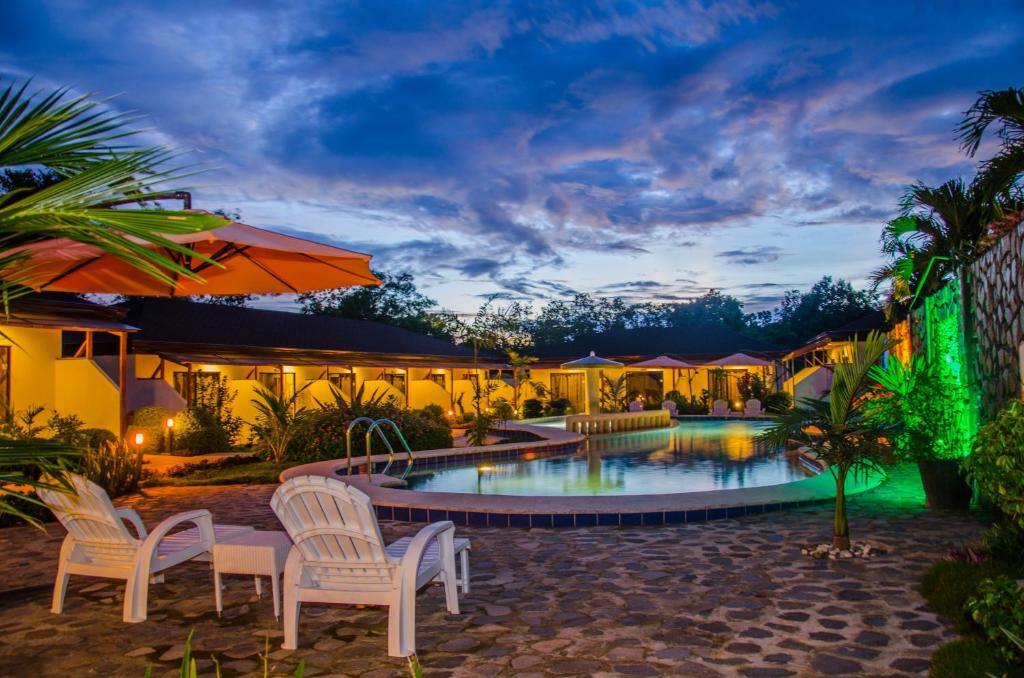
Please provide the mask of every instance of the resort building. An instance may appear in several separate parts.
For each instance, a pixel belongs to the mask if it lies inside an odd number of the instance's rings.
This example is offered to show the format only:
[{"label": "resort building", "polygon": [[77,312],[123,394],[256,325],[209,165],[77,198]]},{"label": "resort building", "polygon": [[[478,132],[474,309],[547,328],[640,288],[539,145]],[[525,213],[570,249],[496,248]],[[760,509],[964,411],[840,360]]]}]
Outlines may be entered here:
[{"label": "resort building", "polygon": [[[534,352],[540,359],[531,371],[532,378],[548,384],[554,393],[569,400],[576,411],[583,411],[585,396],[585,377],[583,369],[563,369],[562,365],[594,351],[597,355],[624,364],[621,368],[602,369],[603,376],[613,380],[625,375],[627,392],[637,394],[646,402],[661,402],[668,392],[677,391],[685,398],[701,398],[705,390],[712,400],[726,400],[733,409],[742,409],[740,401],[742,381],[756,376],[769,390],[777,390],[778,373],[776,361],[785,351],[771,344],[718,325],[637,328],[611,331],[566,344],[537,347]],[[689,367],[648,367],[635,365],[664,356],[686,364]]]},{"label": "resort building", "polygon": [[[127,351],[128,336],[137,329],[121,320],[121,311],[77,300],[73,295],[30,295],[13,300],[0,322],[0,411],[3,421],[13,420],[24,426],[42,426],[55,410],[63,415],[75,414],[88,427],[122,430],[128,409],[125,386],[129,379]],[[30,423],[24,420],[25,415],[39,409]],[[99,355],[96,348],[105,345],[107,355]]]},{"label": "resort building", "polygon": [[258,385],[286,397],[300,391],[299,402],[312,407],[318,402],[333,402],[332,387],[347,398],[390,398],[400,406],[416,409],[435,404],[450,412],[469,407],[474,383],[504,365],[502,359],[485,354],[474,354],[473,349],[385,324],[334,317],[200,303],[172,299],[150,298],[133,300],[124,305],[126,321],[140,329],[131,338],[129,361],[135,380],[129,393],[129,409],[155,404],[173,412],[186,408],[205,383],[222,378],[236,394],[232,413],[250,422],[256,413],[250,402]]}]

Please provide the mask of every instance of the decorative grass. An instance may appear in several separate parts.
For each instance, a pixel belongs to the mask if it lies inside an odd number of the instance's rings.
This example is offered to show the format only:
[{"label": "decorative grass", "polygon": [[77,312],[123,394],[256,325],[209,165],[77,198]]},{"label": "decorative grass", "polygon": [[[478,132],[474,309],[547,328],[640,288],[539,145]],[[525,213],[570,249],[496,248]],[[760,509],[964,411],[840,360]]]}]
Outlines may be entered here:
[{"label": "decorative grass", "polygon": [[932,664],[929,674],[930,678],[965,678],[971,676],[983,677],[990,676],[1013,678],[1024,678],[1024,667],[1008,665],[1002,657],[984,639],[977,636],[967,636],[941,646],[932,657]]},{"label": "decorative grass", "polygon": [[145,482],[146,486],[192,486],[248,484],[277,484],[282,471],[296,464],[280,464],[267,461],[247,461],[243,463],[191,465],[170,475],[153,476]]}]

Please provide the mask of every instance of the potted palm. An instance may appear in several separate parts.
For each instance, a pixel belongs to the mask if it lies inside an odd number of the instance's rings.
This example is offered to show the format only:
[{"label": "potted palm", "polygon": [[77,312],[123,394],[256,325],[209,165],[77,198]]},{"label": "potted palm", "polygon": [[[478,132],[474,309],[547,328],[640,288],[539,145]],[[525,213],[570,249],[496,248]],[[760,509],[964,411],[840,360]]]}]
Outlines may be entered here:
[{"label": "potted palm", "polygon": [[836,491],[832,546],[849,551],[851,545],[846,508],[846,481],[852,474],[881,472],[881,465],[889,459],[886,437],[891,431],[890,425],[880,418],[870,416],[868,405],[872,382],[869,376],[872,367],[882,358],[890,344],[884,333],[872,332],[857,347],[850,361],[838,363],[835,367],[832,387],[827,397],[801,399],[792,410],[773,416],[773,426],[759,436],[763,441],[779,449],[794,441],[805,447],[828,465],[828,471],[835,479]]},{"label": "potted palm", "polygon": [[967,510],[973,491],[960,472],[959,461],[970,449],[969,425],[965,418],[969,408],[966,391],[948,372],[927,363],[921,356],[916,356],[907,365],[895,357],[890,358],[885,366],[873,366],[870,377],[877,382],[873,389],[874,396],[869,405],[870,415],[891,427],[890,441],[896,458],[917,464],[925,492],[927,508]]}]

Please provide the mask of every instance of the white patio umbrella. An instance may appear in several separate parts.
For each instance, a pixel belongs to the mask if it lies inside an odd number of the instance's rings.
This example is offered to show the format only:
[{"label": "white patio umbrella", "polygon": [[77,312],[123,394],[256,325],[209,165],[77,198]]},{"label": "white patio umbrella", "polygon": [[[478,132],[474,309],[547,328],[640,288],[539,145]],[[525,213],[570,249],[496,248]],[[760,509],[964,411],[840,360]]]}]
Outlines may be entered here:
[{"label": "white patio umbrella", "polygon": [[758,366],[765,367],[773,364],[769,361],[740,352],[737,352],[711,362],[706,363],[707,366],[728,367],[739,367]]},{"label": "white patio umbrella", "polygon": [[654,368],[671,369],[673,376],[672,391],[676,390],[678,370],[683,369],[694,369],[698,367],[685,361],[675,359],[665,355],[661,355],[647,360],[631,364],[630,367],[645,368]]},{"label": "white patio umbrella", "polygon": [[596,356],[595,352],[591,351],[589,356],[564,363],[560,367],[567,369],[584,369],[587,391],[587,414],[595,413],[600,411],[600,386],[598,380],[599,372],[602,367],[613,368],[623,368],[623,363]]}]

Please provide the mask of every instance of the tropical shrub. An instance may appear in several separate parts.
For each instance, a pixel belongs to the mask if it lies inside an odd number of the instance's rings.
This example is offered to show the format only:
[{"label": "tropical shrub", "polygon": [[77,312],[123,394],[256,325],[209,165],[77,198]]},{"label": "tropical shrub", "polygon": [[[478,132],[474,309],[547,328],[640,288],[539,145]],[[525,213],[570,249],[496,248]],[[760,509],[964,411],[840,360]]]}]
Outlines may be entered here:
[{"label": "tropical shrub", "polygon": [[977,434],[971,455],[963,460],[962,465],[968,477],[1001,511],[1008,521],[1019,529],[1024,530],[1024,402],[1015,400],[1008,403],[993,420],[982,427]]},{"label": "tropical shrub", "polygon": [[84,423],[77,416],[73,414],[66,416],[61,415],[55,410],[48,420],[47,425],[52,433],[52,437],[57,440],[66,445],[77,447],[82,446],[85,442],[83,435]]},{"label": "tropical shrub", "polygon": [[176,440],[176,451],[186,456],[229,451],[236,439],[241,427],[241,419],[228,415],[220,415],[216,412],[202,407],[189,407],[179,417],[181,431]]},{"label": "tropical shrub", "polygon": [[111,498],[131,493],[137,490],[142,475],[143,455],[141,450],[123,441],[103,443],[95,448],[87,449],[80,459],[80,473],[103,488]]},{"label": "tropical shrub", "polygon": [[417,412],[425,418],[430,419],[442,425],[448,425],[448,419],[444,408],[436,404],[428,404]]},{"label": "tropical shrub", "polygon": [[166,422],[171,413],[163,407],[155,406],[147,406],[137,409],[132,413],[130,427],[132,432],[142,432],[144,437],[143,446],[143,451],[147,453],[159,452],[165,450],[165,436],[167,432]]},{"label": "tropical shrub", "polygon": [[539,399],[533,398],[523,400],[523,417],[526,419],[530,419],[542,417],[544,413],[543,403]]},{"label": "tropical shrub", "polygon": [[833,546],[842,549],[850,549],[849,527],[846,510],[845,481],[851,473],[877,471],[880,465],[889,460],[885,440],[891,429],[883,421],[870,416],[865,406],[872,383],[869,377],[870,370],[883,356],[891,344],[881,332],[870,332],[863,343],[858,343],[851,360],[836,364],[829,398],[803,398],[792,410],[775,416],[773,426],[759,438],[775,448],[785,447],[792,439],[807,447],[827,464],[836,484],[836,494],[833,527]]},{"label": "tropical shrub", "polygon": [[673,390],[666,394],[665,399],[674,401],[677,406],[677,411],[679,414],[700,415],[704,415],[708,414],[710,407],[710,396],[707,390],[703,391],[700,397],[692,395],[688,398],[682,395],[679,391]]},{"label": "tropical shrub", "polygon": [[472,425],[467,431],[467,441],[470,446],[482,446],[486,444],[488,435],[492,426],[493,420],[489,415],[479,415],[473,420]]},{"label": "tropical shrub", "polygon": [[500,424],[515,419],[516,417],[515,411],[511,403],[503,397],[499,397],[492,401],[491,406],[494,421]]},{"label": "tropical shrub", "polygon": [[745,402],[751,399],[756,399],[763,402],[768,393],[764,380],[760,375],[750,372],[745,372],[737,379],[737,386],[740,397]]},{"label": "tropical shrub", "polygon": [[571,401],[567,398],[562,398],[560,397],[549,400],[545,411],[545,415],[550,416],[561,416],[567,414],[567,412],[571,407]]},{"label": "tropical shrub", "polygon": [[789,410],[793,405],[793,398],[788,392],[782,391],[778,391],[766,394],[762,401],[762,405],[765,412],[772,414],[780,414]]},{"label": "tropical shrub", "polygon": [[252,431],[258,451],[271,461],[277,463],[282,462],[293,439],[298,433],[309,411],[304,407],[296,407],[296,400],[305,388],[300,389],[288,397],[282,399],[277,393],[259,386],[255,392],[257,397],[250,400],[257,412],[256,420],[252,426]]},{"label": "tropical shrub", "polygon": [[628,407],[629,402],[635,394],[628,391],[626,375],[622,375],[614,379],[601,374],[600,390],[599,394],[601,411],[611,413],[624,412]]},{"label": "tropical shrub", "polygon": [[983,534],[981,540],[981,548],[988,558],[1000,561],[1020,563],[1024,566],[1024,531],[1012,523],[999,522],[990,526]]},{"label": "tropical shrub", "polygon": [[[405,410],[390,404],[379,404],[372,406],[364,405],[358,408],[331,406],[311,411],[289,444],[285,457],[288,461],[307,462],[341,458],[345,457],[345,434],[348,423],[359,416],[366,416],[372,419],[386,418],[396,422],[412,451],[453,447],[453,441],[450,426],[414,411]],[[352,434],[353,459],[365,455],[365,427],[358,427]],[[374,447],[375,454],[384,451],[378,440]]]},{"label": "tropical shrub", "polygon": [[1024,635],[1024,590],[1016,580],[1008,576],[1000,576],[982,581],[975,596],[968,601],[967,607],[972,619],[978,624],[990,643],[998,649],[1006,659],[1014,662],[1024,658],[1024,654],[1007,634],[1007,632],[1018,637]]},{"label": "tropical shrub", "polygon": [[41,439],[41,434],[46,430],[46,426],[40,424],[36,421],[45,409],[41,406],[30,406],[22,410],[13,413],[5,420],[0,428],[0,436],[10,440],[29,441]]}]

